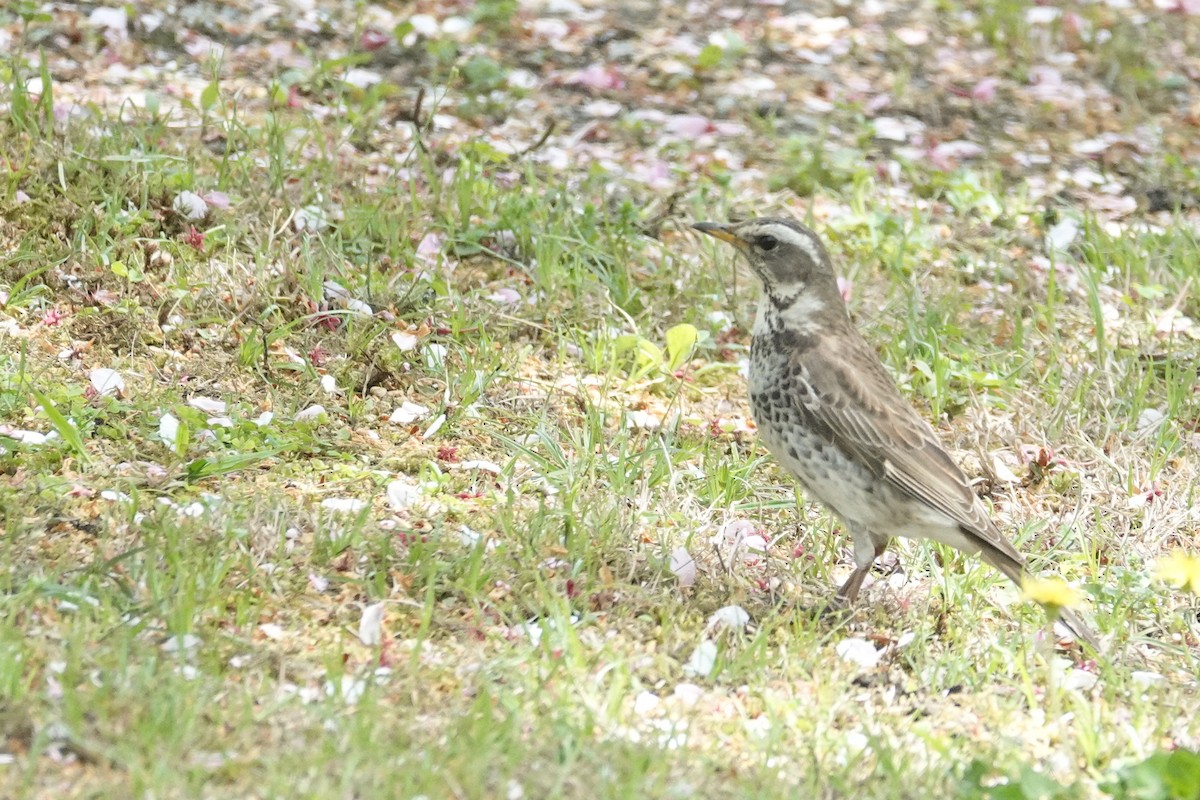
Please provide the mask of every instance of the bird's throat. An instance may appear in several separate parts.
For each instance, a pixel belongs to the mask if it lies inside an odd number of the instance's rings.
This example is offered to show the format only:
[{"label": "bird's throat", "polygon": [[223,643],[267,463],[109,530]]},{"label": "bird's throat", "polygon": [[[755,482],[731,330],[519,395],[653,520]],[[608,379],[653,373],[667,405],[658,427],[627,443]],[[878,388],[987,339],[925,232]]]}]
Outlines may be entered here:
[{"label": "bird's throat", "polygon": [[754,333],[773,333],[782,330],[790,330],[803,335],[811,335],[819,332],[822,326],[822,321],[829,309],[828,303],[810,286],[801,285],[789,291],[768,290],[760,300]]}]

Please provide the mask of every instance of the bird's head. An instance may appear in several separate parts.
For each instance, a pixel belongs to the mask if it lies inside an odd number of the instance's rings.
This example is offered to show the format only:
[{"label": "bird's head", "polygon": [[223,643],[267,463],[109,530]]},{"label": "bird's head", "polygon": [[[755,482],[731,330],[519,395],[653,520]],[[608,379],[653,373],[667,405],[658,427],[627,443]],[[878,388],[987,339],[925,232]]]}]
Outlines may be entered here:
[{"label": "bird's head", "polygon": [[839,298],[835,274],[827,251],[817,234],[794,220],[786,218],[759,218],[735,223],[696,222],[692,227],[731,244],[742,254],[761,281],[766,293],[778,307],[788,306],[802,295],[818,298]]}]

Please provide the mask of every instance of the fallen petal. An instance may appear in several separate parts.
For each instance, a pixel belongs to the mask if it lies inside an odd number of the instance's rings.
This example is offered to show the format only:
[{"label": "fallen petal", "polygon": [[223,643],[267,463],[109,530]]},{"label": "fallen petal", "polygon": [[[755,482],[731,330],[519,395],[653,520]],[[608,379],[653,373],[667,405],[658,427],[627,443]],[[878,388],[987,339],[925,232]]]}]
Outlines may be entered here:
[{"label": "fallen petal", "polygon": [[707,677],[715,667],[718,650],[715,643],[706,639],[697,646],[683,667],[683,672],[688,675]]},{"label": "fallen petal", "polygon": [[738,605],[729,605],[719,609],[708,618],[707,627],[710,630],[725,628],[732,630],[740,630],[746,627],[750,619],[748,612]]},{"label": "fallen petal", "polygon": [[378,646],[382,641],[383,636],[382,629],[382,622],[384,614],[384,603],[375,603],[364,608],[360,621],[358,636],[363,644],[369,646]]},{"label": "fallen petal", "polygon": [[89,381],[98,396],[114,395],[118,397],[124,397],[126,387],[124,379],[116,370],[105,368],[100,368],[89,371]]},{"label": "fallen petal", "polygon": [[193,396],[187,401],[189,405],[211,415],[224,415],[227,409],[227,404],[223,401],[218,400],[202,396]]},{"label": "fallen petal", "polygon": [[389,483],[385,491],[386,500],[389,506],[396,510],[406,509],[414,504],[421,496],[420,486],[405,479],[398,479]]},{"label": "fallen petal", "polygon": [[353,498],[327,498],[321,502],[322,508],[338,513],[355,513],[360,511],[367,506],[367,502],[361,499]]},{"label": "fallen petal", "polygon": [[847,638],[838,643],[835,648],[837,655],[844,660],[865,669],[872,669],[879,665],[880,653],[870,641],[858,638]]},{"label": "fallen petal", "polygon": [[294,420],[298,422],[315,420],[327,413],[322,405],[317,404],[304,409],[295,415]]},{"label": "fallen petal", "polygon": [[670,555],[670,569],[679,582],[680,586],[687,587],[694,585],[697,577],[697,564],[686,548],[678,547]]}]

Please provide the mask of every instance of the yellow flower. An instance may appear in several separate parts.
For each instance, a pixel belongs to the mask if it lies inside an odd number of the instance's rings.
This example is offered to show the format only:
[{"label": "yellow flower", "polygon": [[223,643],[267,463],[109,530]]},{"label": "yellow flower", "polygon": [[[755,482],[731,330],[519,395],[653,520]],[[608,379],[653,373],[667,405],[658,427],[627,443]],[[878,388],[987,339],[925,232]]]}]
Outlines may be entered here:
[{"label": "yellow flower", "polygon": [[1036,602],[1047,608],[1053,613],[1062,608],[1068,608],[1080,605],[1084,599],[1084,595],[1059,578],[1042,578],[1026,577],[1022,583],[1023,597]]},{"label": "yellow flower", "polygon": [[1188,588],[1196,594],[1200,594],[1200,557],[1189,555],[1180,549],[1176,549],[1168,556],[1158,560],[1155,571],[1158,578],[1181,588]]}]

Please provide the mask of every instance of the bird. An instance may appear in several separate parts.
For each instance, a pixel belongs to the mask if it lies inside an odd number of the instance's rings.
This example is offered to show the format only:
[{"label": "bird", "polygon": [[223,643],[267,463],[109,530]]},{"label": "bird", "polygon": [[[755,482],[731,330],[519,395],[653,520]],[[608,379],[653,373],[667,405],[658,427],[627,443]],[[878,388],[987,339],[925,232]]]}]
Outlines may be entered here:
[{"label": "bird", "polygon": [[[746,259],[762,286],[753,330],[749,363],[749,396],[760,439],[779,463],[799,481],[810,499],[816,498],[837,516],[853,539],[855,568],[836,593],[835,606],[847,608],[855,603],[864,579],[893,536],[932,540],[983,559],[1021,587],[1027,576],[1024,558],[998,528],[964,474],[940,442],[932,428],[905,399],[873,348],[852,323],[827,249],[818,234],[789,217],[765,217],[733,223],[696,222],[692,228],[730,244]],[[1059,616],[1075,636],[1099,653],[1097,635],[1071,608],[1061,608]]]}]

